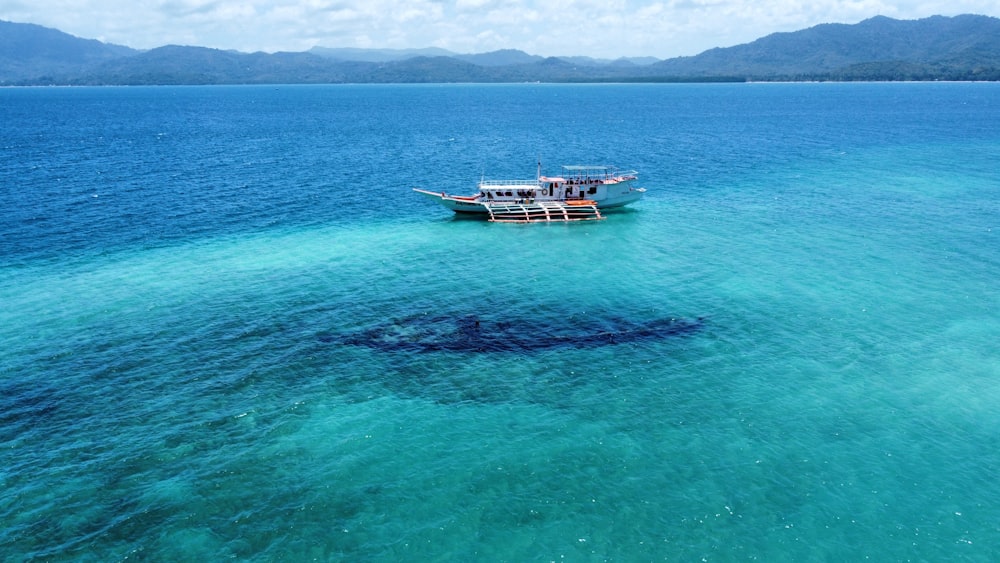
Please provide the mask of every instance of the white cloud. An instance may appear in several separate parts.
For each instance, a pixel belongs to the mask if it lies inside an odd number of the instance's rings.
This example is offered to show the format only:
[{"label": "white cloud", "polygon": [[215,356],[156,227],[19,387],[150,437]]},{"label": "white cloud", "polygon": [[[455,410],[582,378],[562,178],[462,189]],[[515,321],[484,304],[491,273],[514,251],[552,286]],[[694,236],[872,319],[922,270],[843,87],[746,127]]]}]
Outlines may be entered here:
[{"label": "white cloud", "polygon": [[456,10],[461,11],[482,11],[492,9],[499,5],[503,4],[505,0],[456,0],[455,5]]},{"label": "white cloud", "polygon": [[301,51],[316,45],[391,48],[438,46],[461,52],[481,52],[511,47],[542,55],[587,55],[600,57],[692,55],[712,47],[744,43],[776,31],[792,31],[822,23],[855,23],[878,14],[905,19],[966,13],[1000,16],[1000,3],[991,0],[817,0],[809,3],[787,0],[754,1],[720,0],[287,0],[32,0],[0,0],[0,19],[46,25],[78,36],[144,48],[176,43],[249,51]]}]

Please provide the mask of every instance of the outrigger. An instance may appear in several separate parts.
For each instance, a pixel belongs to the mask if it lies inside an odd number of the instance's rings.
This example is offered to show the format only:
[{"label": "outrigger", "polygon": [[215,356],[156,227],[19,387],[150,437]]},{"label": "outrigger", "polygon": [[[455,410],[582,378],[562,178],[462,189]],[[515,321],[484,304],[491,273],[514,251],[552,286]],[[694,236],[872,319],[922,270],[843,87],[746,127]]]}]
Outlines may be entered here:
[{"label": "outrigger", "polygon": [[540,222],[594,220],[604,219],[600,210],[624,206],[641,199],[646,190],[633,186],[638,176],[634,170],[620,171],[612,166],[592,166],[580,165],[562,166],[563,175],[555,177],[541,176],[540,166],[534,180],[481,180],[478,185],[479,191],[476,195],[461,196],[415,188],[413,190],[436,201],[457,213],[483,215],[493,222]]}]

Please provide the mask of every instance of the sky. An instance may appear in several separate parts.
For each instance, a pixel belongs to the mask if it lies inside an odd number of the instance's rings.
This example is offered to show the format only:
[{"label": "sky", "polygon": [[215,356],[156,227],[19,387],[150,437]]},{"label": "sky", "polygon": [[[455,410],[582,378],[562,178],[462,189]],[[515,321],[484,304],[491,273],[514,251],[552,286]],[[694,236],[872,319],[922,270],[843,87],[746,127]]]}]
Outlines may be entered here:
[{"label": "sky", "polygon": [[854,23],[879,15],[900,19],[917,19],[934,15],[980,14],[1000,17],[1000,3],[996,0],[643,0],[109,0],[0,0],[0,20],[42,25],[81,37],[145,50],[169,44],[200,46],[249,52],[306,51],[313,47],[404,48],[438,47],[459,53],[478,53],[514,48],[543,57],[580,55],[608,59],[652,56],[660,59],[694,55],[708,49],[746,43],[774,32],[795,31],[823,23]]}]

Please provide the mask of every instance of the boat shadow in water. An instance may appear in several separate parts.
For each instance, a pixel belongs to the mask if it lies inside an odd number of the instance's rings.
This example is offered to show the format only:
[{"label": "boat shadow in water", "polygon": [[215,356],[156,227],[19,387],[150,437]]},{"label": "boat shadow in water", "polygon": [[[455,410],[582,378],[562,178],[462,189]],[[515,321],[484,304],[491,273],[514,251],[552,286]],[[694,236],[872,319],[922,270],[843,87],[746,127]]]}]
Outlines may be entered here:
[{"label": "boat shadow in water", "polygon": [[321,342],[365,347],[387,352],[519,352],[523,353],[563,348],[588,348],[688,336],[703,330],[706,318],[664,318],[642,323],[621,319],[589,319],[581,322],[563,321],[557,325],[552,321],[516,319],[495,321],[472,315],[459,316],[423,314],[414,316],[340,336],[329,333],[319,333],[318,338]]}]

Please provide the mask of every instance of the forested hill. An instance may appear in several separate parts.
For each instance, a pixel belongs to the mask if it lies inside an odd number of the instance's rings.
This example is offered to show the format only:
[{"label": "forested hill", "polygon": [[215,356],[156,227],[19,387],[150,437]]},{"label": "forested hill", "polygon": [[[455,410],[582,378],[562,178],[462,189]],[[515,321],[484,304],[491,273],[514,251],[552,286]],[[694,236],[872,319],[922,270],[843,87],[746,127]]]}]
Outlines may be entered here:
[{"label": "forested hill", "polygon": [[103,43],[95,40],[81,39],[56,30],[32,24],[23,24],[0,21],[0,84],[36,79],[42,76],[60,76],[65,77],[78,76],[103,62],[134,55],[139,52],[125,47]]},{"label": "forested hill", "polygon": [[963,15],[954,17],[936,16],[919,20],[897,20],[880,16],[853,25],[825,24],[792,33],[775,33],[750,43],[733,47],[712,49],[696,56],[671,59],[653,65],[661,75],[693,77],[728,75],[763,79],[888,80],[927,80],[942,79],[965,80],[1000,80],[1000,19],[985,16]]},{"label": "forested hill", "polygon": [[744,45],[709,50],[695,56],[660,60],[650,57],[607,61],[574,56],[544,58],[512,49],[480,54],[458,54],[438,49],[400,50],[374,50],[316,48],[300,53],[245,53],[187,46],[167,46],[145,51],[83,39],[41,26],[0,21],[0,85],[215,84],[490,82],[561,82],[640,81],[644,82],[814,80],[1000,80],[1000,18],[964,14],[953,17],[936,16],[919,20],[897,20],[879,16],[854,24],[825,24],[794,32],[773,34]]}]

